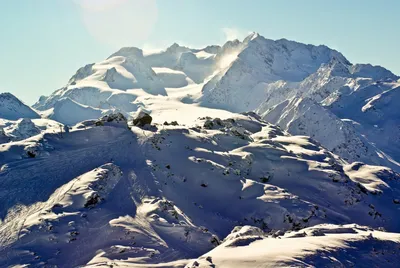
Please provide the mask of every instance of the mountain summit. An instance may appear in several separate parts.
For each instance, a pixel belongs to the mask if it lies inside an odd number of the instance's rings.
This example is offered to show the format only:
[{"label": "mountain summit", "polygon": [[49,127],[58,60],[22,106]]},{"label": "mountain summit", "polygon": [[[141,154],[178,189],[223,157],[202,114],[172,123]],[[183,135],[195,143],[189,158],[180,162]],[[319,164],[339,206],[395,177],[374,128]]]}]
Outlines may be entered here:
[{"label": "mountain summit", "polygon": [[37,112],[36,112],[31,108],[25,104],[16,97],[10,93],[0,93],[0,117],[6,119],[12,120],[16,120],[20,118],[29,118],[31,119],[36,118],[40,118],[40,117]]},{"label": "mountain summit", "polygon": [[[165,50],[155,53],[150,53],[134,47],[125,47],[115,53],[103,62],[87,65],[78,70],[66,85],[49,96],[41,98],[33,107],[67,124],[76,123],[84,119],[92,119],[96,115],[117,111],[130,118],[140,107],[149,110],[154,110],[154,101],[174,100],[178,106],[191,103],[201,107],[226,110],[232,112],[256,111],[264,118],[294,134],[311,136],[327,148],[338,154],[348,161],[364,161],[370,164],[385,165],[400,171],[400,149],[391,145],[400,138],[398,124],[392,118],[387,120],[385,114],[390,114],[397,109],[393,101],[384,110],[362,109],[371,99],[392,95],[391,90],[397,91],[399,86],[398,77],[383,67],[366,64],[352,64],[339,52],[323,45],[316,46],[283,39],[271,40],[253,32],[242,41],[237,40],[229,41],[222,46],[211,45],[201,49],[195,49],[173,44]],[[65,97],[84,107],[90,107],[73,120],[61,114],[63,110],[53,108]],[[379,116],[379,124],[370,119]],[[337,133],[334,142],[331,138],[331,133]],[[286,112],[277,118],[275,114]],[[299,101],[307,104],[298,106]],[[383,132],[385,139],[381,138]]]},{"label": "mountain summit", "polygon": [[39,114],[10,94],[0,94],[0,267],[229,267],[353,267],[374,266],[397,267],[400,254],[400,135],[398,105],[400,90],[399,77],[383,67],[351,63],[339,52],[322,45],[317,46],[286,40],[269,40],[255,32],[242,40],[227,41],[223,46],[212,45],[197,50],[176,44],[156,53],[133,47],[122,48],[103,61],[82,66],[62,87],[48,96],[42,96],[34,106]]}]

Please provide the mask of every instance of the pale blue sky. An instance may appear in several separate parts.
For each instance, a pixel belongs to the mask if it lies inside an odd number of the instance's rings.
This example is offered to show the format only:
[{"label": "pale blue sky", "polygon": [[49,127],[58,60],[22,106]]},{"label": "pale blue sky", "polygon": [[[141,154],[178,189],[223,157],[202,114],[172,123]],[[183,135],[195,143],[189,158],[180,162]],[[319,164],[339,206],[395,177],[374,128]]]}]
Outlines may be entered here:
[{"label": "pale blue sky", "polygon": [[233,0],[0,0],[0,92],[8,91],[32,105],[40,95],[46,95],[63,86],[79,67],[106,58],[120,47],[129,45],[150,48],[163,48],[174,42],[197,47],[213,43],[222,44],[227,38],[242,37],[252,30],[258,32],[267,38],[275,39],[284,38],[312,44],[325,44],[342,52],[351,62],[368,63],[381,65],[400,75],[400,0],[337,0],[333,1],[313,0],[249,0],[245,1]]}]

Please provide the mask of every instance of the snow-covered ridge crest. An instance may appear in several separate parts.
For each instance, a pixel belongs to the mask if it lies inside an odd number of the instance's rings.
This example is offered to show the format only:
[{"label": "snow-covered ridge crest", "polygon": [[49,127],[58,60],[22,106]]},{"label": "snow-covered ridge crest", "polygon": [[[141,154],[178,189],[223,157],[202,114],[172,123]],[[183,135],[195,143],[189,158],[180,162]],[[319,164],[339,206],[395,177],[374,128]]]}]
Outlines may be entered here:
[{"label": "snow-covered ridge crest", "polygon": [[[287,233],[279,232],[271,236],[260,235],[260,230],[254,230],[254,227],[246,226],[235,229],[227,240],[220,246],[188,264],[185,268],[204,268],[212,266],[232,268],[265,266],[270,267],[342,267],[353,266],[366,267],[372,265],[379,267],[395,267],[398,256],[397,244],[400,238],[398,234],[392,234],[370,229],[364,226],[354,225],[332,225],[322,224],[296,232]],[[386,255],[385,259],[381,260],[378,255]]]},{"label": "snow-covered ridge crest", "polygon": [[27,105],[25,104],[16,97],[10,93],[0,93],[0,118],[11,120],[17,120],[21,118],[40,118],[39,114]]},{"label": "snow-covered ridge crest", "polygon": [[[96,121],[85,121],[61,133],[52,133],[0,146],[0,161],[7,163],[0,170],[1,184],[8,189],[0,194],[2,222],[0,226],[0,266],[18,265],[96,266],[114,262],[124,266],[140,264],[182,267],[196,263],[225,262],[217,252],[234,251],[254,246],[258,249],[252,253],[259,262],[270,262],[263,243],[294,246],[288,254],[300,258],[295,253],[307,244],[330,245],[330,254],[347,249],[346,241],[362,241],[367,244],[376,240],[366,239],[365,234],[381,238],[378,250],[395,249],[398,244],[398,234],[382,232],[384,228],[392,232],[399,232],[399,219],[397,215],[400,175],[388,168],[357,163],[350,165],[307,136],[292,136],[280,128],[264,121],[256,113],[232,114],[229,118],[201,117],[190,126],[173,123],[127,128],[125,118],[120,114],[104,117]],[[239,266],[247,259],[239,254],[232,262]],[[37,149],[29,157],[24,149],[28,146]],[[301,246],[295,247],[291,239],[302,239]],[[351,225],[337,227],[338,222]],[[279,263],[286,260],[274,259]]]},{"label": "snow-covered ridge crest", "polygon": [[[150,52],[135,48],[123,48],[101,62],[89,64],[79,69],[64,86],[47,97],[41,97],[34,106],[37,112],[10,95],[0,94],[0,214],[0,266],[109,267],[222,267],[267,266],[356,266],[364,263],[396,267],[400,245],[400,220],[398,213],[400,202],[400,135],[398,105],[400,82],[398,77],[383,67],[351,63],[339,52],[324,46],[309,45],[287,40],[269,40],[254,32],[244,39],[195,49],[174,44],[162,51]],[[30,118],[29,111],[33,111],[40,118]]]},{"label": "snow-covered ridge crest", "polygon": [[317,71],[322,64],[326,64],[335,59],[346,64],[350,64],[342,54],[325,46],[317,46],[307,45],[284,39],[274,41],[263,37],[257,34],[253,34],[244,40],[241,50],[237,57],[231,64],[228,70],[223,70],[224,74],[218,74],[211,80],[212,84],[209,83],[204,86],[203,91],[202,103],[205,105],[218,106],[235,111],[254,110],[262,101],[268,97],[267,93],[263,91],[261,85],[267,83],[272,83],[281,80],[289,82],[300,82],[311,74]]},{"label": "snow-covered ridge crest", "polygon": [[[212,45],[199,49],[191,48],[174,44],[162,51],[148,53],[139,48],[129,47],[123,48],[110,56],[106,61],[81,67],[64,87],[56,91],[48,97],[42,97],[34,106],[46,117],[55,118],[65,124],[73,124],[83,120],[93,120],[112,111],[120,112],[129,118],[140,108],[160,114],[172,110],[172,106],[188,109],[187,103],[206,108],[221,109],[233,112],[255,111],[272,121],[276,117],[267,113],[275,113],[290,99],[301,98],[309,116],[301,116],[295,101],[290,102],[283,117],[293,124],[283,124],[281,120],[271,122],[289,130],[294,134],[311,135],[325,146],[349,161],[365,161],[371,164],[383,164],[400,171],[400,147],[391,145],[398,143],[400,136],[398,125],[398,118],[394,115],[397,108],[395,102],[388,99],[394,99],[399,77],[383,67],[366,64],[352,64],[339,52],[322,45],[304,44],[284,39],[276,40],[267,39],[256,33],[252,33],[242,41],[238,40],[229,41],[221,46]],[[71,120],[66,109],[53,109],[64,101],[68,98],[78,105],[79,116]],[[333,132],[337,133],[338,141],[334,147],[328,136]],[[387,102],[386,107],[371,104]],[[319,127],[323,120],[328,120],[325,127]],[[312,125],[319,130],[315,132],[308,128]],[[294,127],[294,122],[308,127]],[[351,141],[357,141],[357,150]],[[301,120],[313,120],[306,122]]]}]

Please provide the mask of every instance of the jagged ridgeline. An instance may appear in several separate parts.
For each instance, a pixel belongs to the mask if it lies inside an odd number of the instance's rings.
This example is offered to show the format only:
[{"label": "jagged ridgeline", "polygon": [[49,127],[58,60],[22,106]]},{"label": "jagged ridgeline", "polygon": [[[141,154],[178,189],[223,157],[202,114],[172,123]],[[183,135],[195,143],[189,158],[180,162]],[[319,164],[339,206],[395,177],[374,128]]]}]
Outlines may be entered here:
[{"label": "jagged ridgeline", "polygon": [[0,95],[0,267],[273,267],[281,266],[322,267],[374,266],[396,267],[400,252],[400,158],[399,77],[382,67],[351,63],[339,52],[324,46],[308,45],[286,40],[270,40],[252,33],[242,41],[230,41],[223,45],[194,49],[174,44],[165,50],[151,53],[137,48],[122,48],[104,61],[80,68],[63,87],[29,107],[8,92]]},{"label": "jagged ridgeline", "polygon": [[400,171],[400,150],[398,146],[391,146],[400,142],[399,117],[397,102],[399,91],[399,77],[382,67],[365,64],[352,64],[339,52],[324,46],[307,45],[283,39],[275,41],[267,39],[257,34],[252,34],[242,41],[230,41],[222,46],[209,46],[202,49],[192,49],[175,44],[163,51],[150,53],[137,48],[123,48],[109,57],[106,61],[95,64],[90,64],[78,70],[65,86],[48,97],[41,97],[34,107],[44,113],[46,117],[67,124],[72,125],[84,120],[96,118],[109,112],[118,111],[129,117],[141,107],[150,110],[159,110],[156,101],[174,100],[177,107],[195,103],[197,106],[222,109],[233,112],[255,111],[268,121],[278,125],[293,134],[311,136],[327,148],[350,162],[363,161],[372,164],[388,166]]}]

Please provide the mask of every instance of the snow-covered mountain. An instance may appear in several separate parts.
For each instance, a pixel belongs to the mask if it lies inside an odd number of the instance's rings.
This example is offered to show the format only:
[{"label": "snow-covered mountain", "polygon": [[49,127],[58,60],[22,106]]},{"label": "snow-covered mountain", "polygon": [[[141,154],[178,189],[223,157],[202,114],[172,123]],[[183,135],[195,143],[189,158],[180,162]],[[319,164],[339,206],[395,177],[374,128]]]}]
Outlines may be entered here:
[{"label": "snow-covered mountain", "polygon": [[324,46],[307,45],[284,39],[273,41],[254,33],[242,40],[229,41],[222,46],[211,45],[199,50],[174,44],[165,50],[155,53],[132,47],[123,48],[101,62],[86,65],[78,70],[64,86],[48,96],[42,96],[31,109],[9,93],[0,94],[0,267],[30,266],[35,267],[275,267],[282,266],[299,267],[396,266],[400,253],[400,115],[398,107],[400,79],[384,67],[350,63],[340,52]]},{"label": "snow-covered mountain", "polygon": [[[46,134],[0,147],[0,161],[5,163],[0,174],[2,224],[0,230],[1,243],[0,266],[29,264],[34,266],[55,265],[59,267],[94,266],[115,263],[124,266],[144,264],[147,268],[158,263],[161,267],[196,267],[196,263],[210,263],[209,256],[223,267],[232,267],[235,257],[224,264],[225,249],[238,250],[249,245],[258,249],[258,262],[269,262],[271,254],[251,242],[268,243],[282,237],[288,243],[280,242],[281,247],[292,243],[290,237],[300,237],[299,244],[293,244],[293,255],[304,244],[316,242],[331,249],[325,254],[334,256],[344,250],[346,241],[357,241],[367,244],[367,252],[372,254],[372,247],[389,252],[385,260],[391,261],[398,256],[399,235],[380,232],[376,229],[398,232],[400,224],[398,213],[400,190],[400,176],[388,168],[356,163],[350,165],[305,136],[292,136],[275,126],[260,120],[254,113],[221,120],[217,118],[201,118],[190,127],[179,125],[156,125],[149,128],[127,127],[126,121],[114,122],[105,118],[102,124],[91,121],[84,122],[63,133]],[[298,256],[290,262],[278,254],[272,262],[282,265],[296,264],[300,261],[312,264],[316,257]],[[326,224],[357,224],[351,227],[315,225]],[[329,238],[317,239],[330,232],[337,234]],[[238,257],[236,268],[247,259]],[[342,257],[336,262],[352,261]],[[204,259],[193,260],[204,254]]]},{"label": "snow-covered mountain", "polygon": [[25,104],[13,95],[10,93],[0,93],[0,118],[11,120],[16,120],[20,118],[28,118],[32,119],[36,118],[40,118],[40,117],[37,112],[36,112],[30,107]]},{"label": "snow-covered mountain", "polygon": [[[307,45],[284,39],[273,41],[254,33],[242,40],[229,41],[222,46],[209,46],[202,49],[192,49],[174,44],[164,51],[151,53],[133,47],[122,48],[103,62],[88,65],[79,69],[66,86],[56,91],[50,97],[41,97],[34,107],[48,117],[70,125],[85,119],[94,119],[111,112],[121,112],[128,117],[133,115],[139,108],[151,111],[155,101],[170,100],[178,101],[177,105],[195,103],[203,107],[221,109],[236,112],[255,111],[271,122],[279,125],[293,134],[312,136],[324,146],[350,162],[357,161],[364,161],[370,164],[385,165],[400,171],[400,149],[397,145],[400,138],[400,132],[396,102],[387,99],[394,99],[399,85],[399,77],[382,67],[365,64],[352,64],[339,52],[324,46]],[[376,105],[368,106],[371,100],[385,104],[378,111]],[[61,107],[72,107],[79,113],[69,114]],[[303,103],[304,112],[299,108],[298,103]],[[331,133],[338,134],[333,141]],[[277,117],[283,110],[287,112]]]},{"label": "snow-covered mountain", "polygon": [[[265,119],[280,126],[294,134],[311,136],[320,142],[327,148],[351,162],[358,161],[364,161],[375,164],[386,165],[399,170],[399,162],[400,158],[399,149],[396,145],[400,135],[397,107],[388,97],[384,110],[367,104],[376,99],[378,103],[381,96],[396,95],[400,83],[392,78],[386,78],[389,74],[380,80],[375,81],[370,78],[351,77],[348,72],[340,75],[331,68],[323,66],[314,74],[302,81],[300,85],[282,91],[285,96],[281,96],[279,87],[271,94],[269,98],[256,109]],[[346,71],[352,67],[346,66]]]},{"label": "snow-covered mountain", "polygon": [[207,83],[203,88],[203,93],[202,102],[206,105],[216,106],[235,111],[254,110],[268,97],[268,93],[264,92],[264,88],[268,84],[279,81],[284,81],[288,83],[293,83],[300,82],[307,77],[317,71],[320,66],[333,60],[347,62],[343,55],[336,51],[332,50],[325,46],[315,46],[302,44],[290,41],[284,39],[275,41],[267,39],[257,34],[254,34],[247,37],[243,42],[243,47],[234,60],[227,68],[222,70]]},{"label": "snow-covered mountain", "polygon": [[[393,146],[400,137],[399,120],[395,117],[399,114],[397,105],[388,100],[385,106],[386,113],[371,107],[367,111],[366,106],[372,99],[380,99],[380,94],[395,95],[400,84],[396,75],[382,67],[365,64],[351,64],[342,54],[325,46],[306,45],[286,40],[271,41],[256,34],[244,39],[245,46],[228,68],[215,76],[204,86],[201,101],[203,105],[240,112],[248,110],[255,110],[267,120],[279,125],[293,134],[312,136],[326,147],[351,162],[361,160],[369,163],[388,165],[400,171],[400,155],[398,146]],[[386,136],[382,140],[380,136]]]}]

